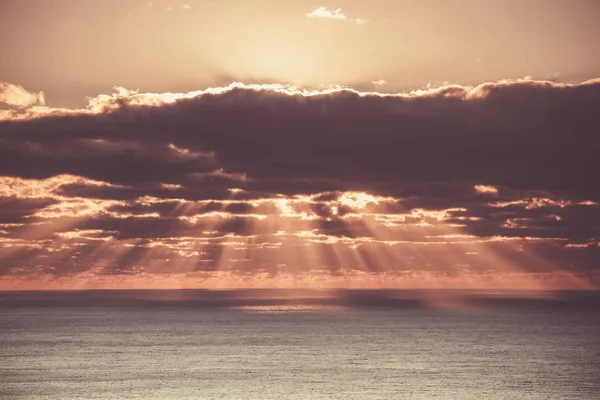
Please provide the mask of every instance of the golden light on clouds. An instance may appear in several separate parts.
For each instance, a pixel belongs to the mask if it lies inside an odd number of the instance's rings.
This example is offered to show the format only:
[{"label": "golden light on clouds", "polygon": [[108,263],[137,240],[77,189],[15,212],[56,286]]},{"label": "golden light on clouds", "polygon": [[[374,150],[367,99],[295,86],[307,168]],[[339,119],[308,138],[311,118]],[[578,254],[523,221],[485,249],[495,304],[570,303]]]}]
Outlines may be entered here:
[{"label": "golden light on clouds", "polygon": [[[287,84],[274,83],[260,84],[247,84],[240,82],[235,82],[223,87],[215,87],[183,93],[141,93],[137,90],[132,90],[121,87],[113,87],[113,93],[109,95],[103,94],[86,98],[87,107],[80,109],[73,109],[57,108],[44,105],[39,105],[35,102],[24,107],[4,110],[0,108],[0,121],[5,120],[29,119],[53,116],[99,114],[119,109],[125,106],[142,106],[159,107],[205,96],[225,94],[239,89],[253,91],[257,93],[272,93],[283,94],[293,97],[315,97],[339,94],[351,94],[360,97],[406,99],[448,98],[466,101],[473,101],[485,99],[496,90],[520,84],[543,88],[565,89],[598,85],[600,78],[576,84],[557,83],[548,81],[514,80],[503,80],[499,82],[486,83],[475,86],[450,85],[414,90],[408,92],[390,93],[374,91],[361,91],[347,87],[333,86],[322,89],[309,89]],[[34,93],[19,90],[19,96],[24,99],[18,101],[26,106],[28,99],[38,96]],[[494,186],[475,185],[475,190],[480,191]],[[185,152],[185,149],[179,149],[170,144],[172,150]]]},{"label": "golden light on clouds", "polygon": [[[135,83],[87,93],[85,105],[63,107],[39,85],[0,84],[0,288],[168,287],[421,288],[517,288],[521,289],[594,288],[600,280],[593,266],[599,236],[593,222],[598,216],[598,195],[585,178],[592,164],[593,142],[600,79],[573,81],[510,77],[465,83],[435,78],[401,89],[387,70],[376,68],[378,45],[365,57],[362,34],[387,36],[384,18],[361,7],[296,6],[293,18],[266,23],[266,14],[256,17],[267,24],[276,23],[282,34],[274,35],[270,24],[264,29],[248,29],[231,44],[226,37],[217,47],[230,59],[222,70],[226,84],[194,85],[192,89],[147,90]],[[198,16],[203,6],[190,2],[146,6],[133,12],[127,24],[156,39],[159,48],[170,34],[158,37],[140,27],[152,19],[155,28],[177,30]],[[211,54],[191,33],[172,47],[168,58],[177,64],[178,53]],[[216,6],[222,18],[244,21],[238,9]],[[557,108],[564,109],[550,124],[544,117]],[[236,74],[250,76],[248,84],[232,79]],[[576,163],[569,163],[567,154],[580,154]],[[153,65],[139,70],[141,76],[159,66]],[[356,87],[343,84],[351,74]],[[331,73],[342,78],[336,82],[327,78]],[[405,46],[417,46],[418,38]]]},{"label": "golden light on clouds", "polygon": [[5,82],[0,82],[0,104],[6,104],[4,105],[20,108],[26,108],[36,105],[45,106],[45,96],[44,92],[35,93],[29,92],[19,85],[16,85]]},{"label": "golden light on clouds", "polygon": [[[186,287],[227,288],[284,287],[322,289],[349,288],[513,288],[525,289],[590,288],[582,278],[559,271],[549,262],[524,249],[525,244],[554,240],[550,238],[480,237],[464,233],[458,214],[468,211],[462,208],[442,210],[402,209],[403,199],[360,192],[318,193],[306,196],[284,196],[238,200],[233,199],[244,191],[232,189],[228,200],[190,201],[142,197],[131,202],[63,197],[60,188],[77,182],[89,187],[111,187],[105,183],[72,176],[63,176],[44,180],[3,180],[3,195],[29,199],[50,198],[57,202],[32,213],[25,234],[37,240],[0,238],[4,248],[0,257],[5,259],[19,251],[37,249],[46,251],[44,270],[14,266],[10,274],[0,278],[2,289],[49,288],[61,289],[104,288],[175,288]],[[105,218],[156,221],[164,217],[171,221],[163,239],[120,238],[116,230],[71,228],[83,219]],[[84,269],[51,279],[54,264],[68,258]],[[148,210],[174,201],[179,204],[169,215]],[[232,204],[246,205],[243,214],[227,211]],[[231,222],[239,223],[238,233],[226,231]],[[337,230],[323,230],[324,224],[339,223]],[[205,208],[211,204],[220,206],[211,212]],[[121,206],[131,207],[132,211],[116,211]],[[537,273],[527,272],[531,265],[536,265]],[[198,265],[213,266],[200,272]],[[577,206],[565,200],[564,207]],[[120,266],[128,258],[134,263]],[[520,254],[521,261],[515,261],[515,254]],[[36,273],[35,282],[28,276]],[[488,185],[482,193],[489,193]]]},{"label": "golden light on clouds", "polygon": [[[296,398],[398,398],[398,391],[454,398],[477,398],[496,393],[501,398],[593,393],[597,360],[582,358],[582,341],[598,332],[600,297],[600,89],[600,0],[327,0],[120,0],[98,1],[0,0],[0,315],[7,338],[0,396],[87,398],[118,392],[118,397],[194,397],[279,398],[286,391]],[[322,372],[343,377],[332,382],[322,379]],[[469,364],[470,352],[487,372]],[[474,379],[451,379],[455,370]],[[528,340],[549,327],[550,336]],[[534,375],[522,377],[514,366]]]},{"label": "golden light on clouds", "polygon": [[475,185],[474,188],[477,193],[486,194],[498,194],[498,190],[497,188],[493,186],[483,185]]}]

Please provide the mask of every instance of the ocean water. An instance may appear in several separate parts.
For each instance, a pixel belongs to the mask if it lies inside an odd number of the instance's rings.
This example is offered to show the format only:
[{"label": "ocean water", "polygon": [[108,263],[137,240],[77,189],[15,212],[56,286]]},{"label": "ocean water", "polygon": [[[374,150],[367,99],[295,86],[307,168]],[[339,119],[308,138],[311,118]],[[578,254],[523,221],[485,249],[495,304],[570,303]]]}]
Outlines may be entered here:
[{"label": "ocean water", "polygon": [[125,302],[74,294],[50,295],[32,300],[30,295],[4,294],[0,298],[0,399],[9,399],[354,399],[600,399],[600,313],[593,307],[559,307],[557,303],[507,301],[508,307],[478,308],[420,307],[413,303],[351,302],[351,306],[333,302],[221,302],[217,305],[187,301]]}]

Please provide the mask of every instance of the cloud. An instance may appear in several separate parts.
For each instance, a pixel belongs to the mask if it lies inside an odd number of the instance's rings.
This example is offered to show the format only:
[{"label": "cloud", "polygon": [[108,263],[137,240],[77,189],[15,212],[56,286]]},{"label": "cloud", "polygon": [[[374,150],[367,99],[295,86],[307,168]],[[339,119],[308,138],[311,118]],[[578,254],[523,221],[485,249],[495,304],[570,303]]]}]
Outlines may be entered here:
[{"label": "cloud", "polygon": [[305,15],[309,18],[319,18],[323,19],[344,20],[348,19],[344,13],[343,13],[341,8],[330,10],[324,6],[318,6],[312,11]]},{"label": "cloud", "polygon": [[0,82],[0,107],[5,106],[19,108],[28,108],[34,106],[41,106],[45,105],[45,97],[44,92],[33,93],[26,90],[21,86],[12,84],[5,82]]},{"label": "cloud", "polygon": [[365,273],[375,282],[393,282],[399,287],[414,285],[418,276],[439,286],[460,284],[493,287],[520,285],[518,277],[527,277],[527,287],[547,288],[550,281],[572,287],[596,287],[598,282],[600,191],[592,184],[597,167],[600,85],[598,80],[575,84],[522,80],[484,83],[473,87],[453,85],[395,94],[357,91],[345,88],[309,91],[282,85],[234,85],[185,93],[142,93],[117,87],[113,94],[93,96],[83,110],[56,109],[31,100],[29,108],[10,106],[0,122],[0,277],[54,279],[66,286],[88,279],[100,285],[120,279],[149,283],[153,279],[171,281],[167,274],[178,274],[191,285],[199,284],[199,276],[218,276],[229,281],[274,279],[289,283],[289,277],[325,285]]},{"label": "cloud", "polygon": [[335,20],[345,20],[350,21],[359,26],[364,25],[369,21],[361,18],[356,18],[348,19],[346,15],[343,12],[341,8],[331,10],[324,6],[318,6],[312,11],[306,14],[307,19],[308,18],[328,19]]},{"label": "cloud", "polygon": [[375,86],[379,86],[378,87],[387,85],[388,82],[382,79],[381,79],[370,82]]},{"label": "cloud", "polygon": [[165,12],[172,12],[176,10],[171,6],[173,5],[169,5],[165,10]]},{"label": "cloud", "polygon": [[193,8],[187,4],[186,4],[182,6],[182,9],[186,10],[190,10]]},{"label": "cloud", "polygon": [[475,185],[474,188],[477,193],[486,194],[496,194],[498,193],[498,189],[492,186],[486,185]]}]

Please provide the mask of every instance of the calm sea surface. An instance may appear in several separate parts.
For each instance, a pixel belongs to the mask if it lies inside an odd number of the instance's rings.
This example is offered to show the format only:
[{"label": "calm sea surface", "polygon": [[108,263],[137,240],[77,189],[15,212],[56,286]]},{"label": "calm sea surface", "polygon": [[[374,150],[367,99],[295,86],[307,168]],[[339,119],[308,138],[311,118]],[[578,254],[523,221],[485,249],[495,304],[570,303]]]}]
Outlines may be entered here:
[{"label": "calm sea surface", "polygon": [[464,311],[413,307],[349,307],[253,305],[227,309],[173,304],[167,307],[155,304],[140,307],[88,304],[81,306],[36,302],[17,307],[18,299],[0,299],[0,354],[0,399],[399,399],[600,399],[600,313],[592,308],[583,311],[567,307],[556,310],[550,307],[510,307],[506,309]]}]

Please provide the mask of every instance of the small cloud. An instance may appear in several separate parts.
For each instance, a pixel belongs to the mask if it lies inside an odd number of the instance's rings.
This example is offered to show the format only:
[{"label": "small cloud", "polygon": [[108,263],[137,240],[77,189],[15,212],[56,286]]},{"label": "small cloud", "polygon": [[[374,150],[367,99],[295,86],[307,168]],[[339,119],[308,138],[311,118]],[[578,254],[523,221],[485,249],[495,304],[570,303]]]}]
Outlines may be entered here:
[{"label": "small cloud", "polygon": [[160,184],[161,188],[168,190],[175,190],[180,189],[184,186],[182,186],[178,184],[169,184],[164,183]]},{"label": "small cloud", "polygon": [[341,8],[333,10],[329,10],[326,6],[320,6],[315,8],[312,12],[305,14],[309,18],[319,18],[326,19],[345,20],[347,19]]},{"label": "small cloud", "polygon": [[45,97],[44,92],[41,91],[37,93],[33,92],[29,92],[21,86],[5,82],[0,82],[0,107],[3,105],[18,108],[26,108],[39,105],[44,107],[45,103]]},{"label": "small cloud", "polygon": [[186,10],[190,10],[193,8],[187,4],[186,4],[182,6],[182,9]]},{"label": "small cloud", "polygon": [[311,12],[306,14],[306,17],[311,18],[327,19],[340,20],[346,20],[355,24],[359,26],[364,25],[369,21],[361,18],[356,18],[348,19],[346,15],[343,12],[341,8],[331,10],[324,6],[318,6]]},{"label": "small cloud", "polygon": [[166,12],[170,12],[175,11],[175,10],[170,4],[165,11]]},{"label": "small cloud", "polygon": [[152,6],[153,8],[153,4],[154,3],[150,2],[146,5],[151,8]]},{"label": "small cloud", "polygon": [[387,85],[388,82],[382,79],[377,80],[371,82],[371,83],[376,86],[382,86]]},{"label": "small cloud", "polygon": [[484,194],[496,194],[498,193],[498,189],[492,186],[486,185],[475,185],[474,188],[477,193]]}]

